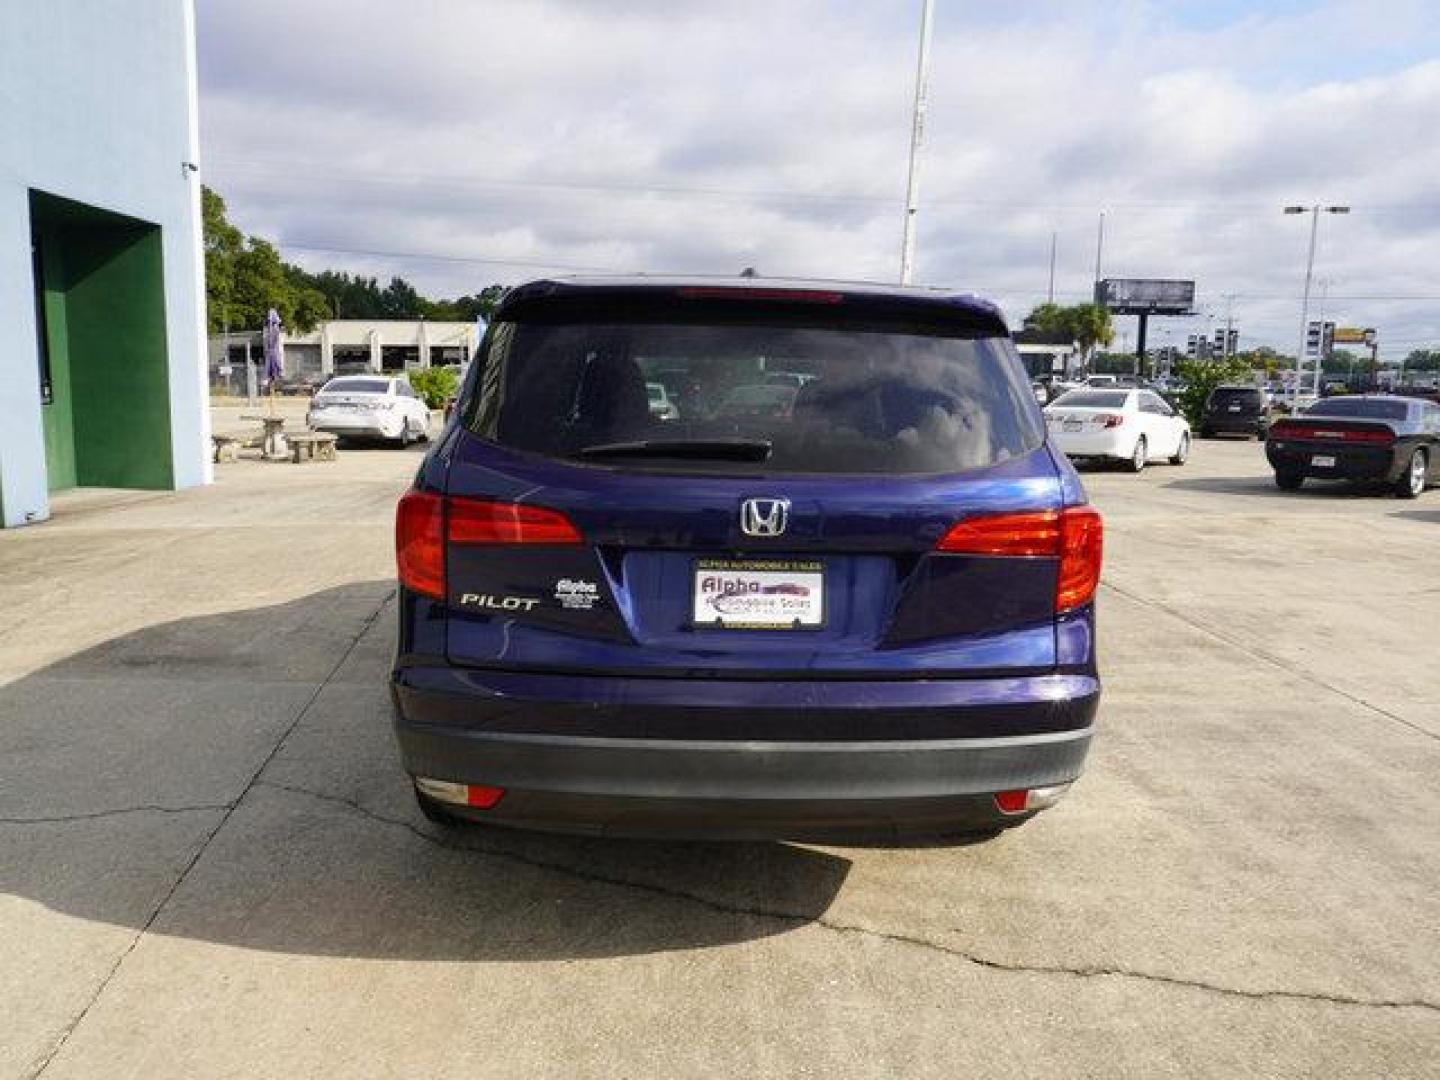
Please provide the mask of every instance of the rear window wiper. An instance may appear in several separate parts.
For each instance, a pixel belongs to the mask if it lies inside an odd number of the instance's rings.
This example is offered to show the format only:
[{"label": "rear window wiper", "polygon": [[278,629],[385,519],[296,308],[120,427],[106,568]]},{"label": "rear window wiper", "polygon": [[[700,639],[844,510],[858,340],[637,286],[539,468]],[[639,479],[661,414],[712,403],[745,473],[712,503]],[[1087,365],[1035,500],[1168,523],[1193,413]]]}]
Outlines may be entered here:
[{"label": "rear window wiper", "polygon": [[657,439],[597,444],[580,448],[578,456],[590,458],[643,458],[648,457],[758,462],[768,460],[772,450],[772,443],[768,440],[724,439]]}]

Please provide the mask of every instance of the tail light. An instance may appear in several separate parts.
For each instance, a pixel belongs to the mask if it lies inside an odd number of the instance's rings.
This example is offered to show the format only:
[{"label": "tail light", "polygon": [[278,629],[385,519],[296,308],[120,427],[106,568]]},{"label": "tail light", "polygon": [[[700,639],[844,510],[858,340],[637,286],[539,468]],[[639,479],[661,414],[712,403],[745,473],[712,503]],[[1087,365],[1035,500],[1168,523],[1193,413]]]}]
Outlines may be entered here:
[{"label": "tail light", "polygon": [[519,504],[452,498],[447,500],[447,538],[450,543],[462,544],[509,545],[537,544],[568,545],[581,543],[581,537],[577,529],[563,513],[550,509]]},{"label": "tail light", "polygon": [[447,544],[476,545],[569,545],[583,542],[579,532],[563,513],[541,507],[448,497],[425,491],[409,491],[399,502],[396,519],[396,547],[398,578],[406,588],[442,600],[446,594],[445,551]]},{"label": "tail light", "polygon": [[399,581],[408,589],[437,598],[443,598],[445,594],[444,549],[444,524],[445,510],[443,497],[429,492],[410,491],[399,502],[396,518],[396,556]]},{"label": "tail light", "polygon": [[1064,783],[1040,788],[1012,790],[996,793],[994,799],[997,809],[1007,816],[1045,809],[1054,806],[1070,787],[1072,783]]},{"label": "tail light", "polygon": [[1002,557],[1049,557],[1059,559],[1055,604],[1057,613],[1074,609],[1089,601],[1098,586],[1103,558],[1103,521],[1098,511],[1089,506],[1076,506],[1057,511],[1028,512],[979,516],[959,522],[950,529],[935,547],[940,552]]},{"label": "tail light", "polygon": [[1290,420],[1282,420],[1271,426],[1271,433],[1276,437],[1298,439],[1328,441],[1356,444],[1389,445],[1395,441],[1395,433],[1390,429],[1375,427],[1370,428],[1329,426],[1322,423]]}]

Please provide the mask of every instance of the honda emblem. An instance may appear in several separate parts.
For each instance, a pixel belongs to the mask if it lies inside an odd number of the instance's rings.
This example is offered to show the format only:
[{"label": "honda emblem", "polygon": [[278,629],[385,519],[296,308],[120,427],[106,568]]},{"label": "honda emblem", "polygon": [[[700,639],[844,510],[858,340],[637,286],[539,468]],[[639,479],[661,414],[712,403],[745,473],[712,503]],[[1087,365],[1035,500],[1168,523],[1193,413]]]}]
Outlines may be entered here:
[{"label": "honda emblem", "polygon": [[782,535],[786,531],[790,506],[789,500],[777,498],[746,499],[741,505],[740,518],[741,531],[747,535],[757,537],[774,537]]}]

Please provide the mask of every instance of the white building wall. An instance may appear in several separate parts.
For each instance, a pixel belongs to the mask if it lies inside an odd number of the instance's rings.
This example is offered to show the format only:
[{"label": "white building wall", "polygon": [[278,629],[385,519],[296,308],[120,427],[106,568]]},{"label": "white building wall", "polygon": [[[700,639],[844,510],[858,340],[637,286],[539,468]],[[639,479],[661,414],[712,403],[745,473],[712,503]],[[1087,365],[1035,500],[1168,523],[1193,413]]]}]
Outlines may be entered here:
[{"label": "white building wall", "polygon": [[34,189],[159,225],[162,231],[174,479],[179,488],[211,481],[204,333],[203,264],[200,257],[199,175],[185,164],[198,162],[193,5],[185,0],[0,0],[0,422],[0,501],[7,526],[45,518],[49,514],[37,365],[28,194]]}]

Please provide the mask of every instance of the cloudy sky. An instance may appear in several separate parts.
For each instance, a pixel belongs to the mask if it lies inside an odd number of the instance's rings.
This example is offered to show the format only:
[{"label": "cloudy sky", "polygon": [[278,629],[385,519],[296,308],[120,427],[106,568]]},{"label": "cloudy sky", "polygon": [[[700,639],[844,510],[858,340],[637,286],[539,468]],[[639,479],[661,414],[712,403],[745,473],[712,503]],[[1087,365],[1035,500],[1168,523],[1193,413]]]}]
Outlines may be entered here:
[{"label": "cloudy sky", "polygon": [[[751,264],[765,274],[893,280],[897,274],[921,0],[202,0],[199,16],[204,171],[243,228],[275,238],[291,260],[384,276],[399,273],[434,295],[473,292],[487,284],[575,270],[731,273]],[[1057,235],[1057,300],[1087,299],[1093,277],[1098,214],[1106,212],[1105,275],[1195,278],[1208,314],[1223,322],[1228,303],[1245,341],[1295,349],[1309,219],[1282,216],[1284,204],[1349,203],[1351,216],[1322,218],[1316,276],[1327,290],[1325,317],[1378,328],[1388,356],[1440,341],[1440,0],[1031,0],[1018,4],[938,0],[915,280],[988,294],[1016,321],[1046,295],[1051,231]],[[1187,322],[1152,322],[1152,344],[1183,343]]]}]

